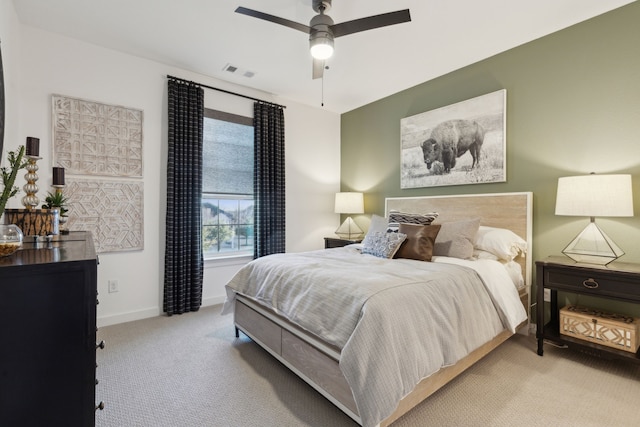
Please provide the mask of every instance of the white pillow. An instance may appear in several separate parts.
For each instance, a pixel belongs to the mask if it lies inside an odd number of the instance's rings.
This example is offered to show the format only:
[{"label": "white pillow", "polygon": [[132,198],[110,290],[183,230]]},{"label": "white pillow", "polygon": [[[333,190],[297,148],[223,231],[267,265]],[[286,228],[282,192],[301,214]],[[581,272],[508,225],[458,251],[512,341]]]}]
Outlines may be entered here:
[{"label": "white pillow", "polygon": [[476,235],[474,247],[478,249],[492,253],[502,260],[511,261],[521,253],[526,253],[527,247],[527,242],[523,239],[508,229],[484,226],[480,226]]},{"label": "white pillow", "polygon": [[500,261],[500,258],[491,252],[485,251],[474,247],[473,256],[474,259],[487,259],[491,260]]}]

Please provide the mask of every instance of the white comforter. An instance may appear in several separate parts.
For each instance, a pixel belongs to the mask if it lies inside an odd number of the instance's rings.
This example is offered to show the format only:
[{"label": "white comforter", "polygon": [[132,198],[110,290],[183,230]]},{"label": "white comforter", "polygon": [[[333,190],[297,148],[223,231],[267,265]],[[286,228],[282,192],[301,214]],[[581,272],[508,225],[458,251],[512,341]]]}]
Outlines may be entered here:
[{"label": "white comforter", "polygon": [[401,259],[389,260],[361,254],[356,248],[345,247],[311,252],[274,255],[255,260],[241,269],[227,285],[227,297],[222,314],[232,311],[235,294],[240,293],[272,308],[280,314],[331,344],[341,348],[340,367],[352,389],[363,426],[374,426],[393,412],[399,400],[411,391],[418,382],[442,368],[453,364],[506,328],[515,331],[515,327],[527,317],[510,278],[499,262],[489,260],[465,261],[437,257],[433,263]]}]

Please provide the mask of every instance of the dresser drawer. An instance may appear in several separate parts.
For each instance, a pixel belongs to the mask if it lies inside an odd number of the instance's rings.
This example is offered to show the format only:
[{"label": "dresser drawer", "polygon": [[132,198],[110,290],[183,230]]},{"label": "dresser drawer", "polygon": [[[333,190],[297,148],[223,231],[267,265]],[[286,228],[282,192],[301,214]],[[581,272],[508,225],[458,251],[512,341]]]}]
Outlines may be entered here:
[{"label": "dresser drawer", "polygon": [[610,272],[600,272],[592,270],[566,269],[561,268],[547,267],[545,270],[545,286],[562,290],[578,292],[582,294],[589,294],[640,301],[640,284],[636,278],[613,274]]}]

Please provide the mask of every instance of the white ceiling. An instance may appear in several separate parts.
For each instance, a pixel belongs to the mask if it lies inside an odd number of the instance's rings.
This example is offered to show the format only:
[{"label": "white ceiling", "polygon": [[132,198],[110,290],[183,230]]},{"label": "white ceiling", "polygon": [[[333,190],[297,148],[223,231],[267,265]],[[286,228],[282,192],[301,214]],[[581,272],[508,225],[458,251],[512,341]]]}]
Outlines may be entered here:
[{"label": "white ceiling", "polygon": [[[410,8],[412,22],[349,35],[335,39],[335,55],[328,61],[324,79],[312,80],[308,36],[299,31],[233,12],[237,6],[247,7],[308,25],[314,14],[309,0],[13,0],[14,6],[22,23],[137,56],[267,92],[283,98],[318,107],[324,98],[324,109],[340,113],[348,111],[626,4],[634,0],[404,0],[335,0],[328,14],[337,23],[377,14]],[[223,71],[227,63],[256,74],[250,78]]]}]

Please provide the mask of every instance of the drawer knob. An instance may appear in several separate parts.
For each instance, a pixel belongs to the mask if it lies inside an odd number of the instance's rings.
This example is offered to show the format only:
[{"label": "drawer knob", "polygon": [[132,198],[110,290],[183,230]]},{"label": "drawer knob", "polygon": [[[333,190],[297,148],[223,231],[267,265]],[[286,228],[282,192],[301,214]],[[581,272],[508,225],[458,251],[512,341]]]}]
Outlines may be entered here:
[{"label": "drawer knob", "polygon": [[597,281],[592,278],[590,278],[583,281],[583,286],[587,288],[593,289],[598,288],[599,285]]},{"label": "drawer knob", "polygon": [[105,347],[105,342],[106,341],[102,340],[100,342],[96,344],[96,349],[101,348],[99,349],[104,349]]},{"label": "drawer knob", "polygon": [[104,410],[105,405],[104,402],[101,401],[96,407],[95,410]]}]

